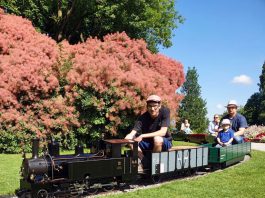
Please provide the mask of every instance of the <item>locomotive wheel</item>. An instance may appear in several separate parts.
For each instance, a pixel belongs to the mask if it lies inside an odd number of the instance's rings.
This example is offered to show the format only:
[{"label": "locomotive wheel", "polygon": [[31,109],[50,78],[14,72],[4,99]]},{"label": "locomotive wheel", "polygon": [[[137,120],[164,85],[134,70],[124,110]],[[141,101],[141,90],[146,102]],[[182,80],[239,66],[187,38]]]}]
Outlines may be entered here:
[{"label": "locomotive wheel", "polygon": [[191,176],[194,175],[196,171],[192,169],[187,169],[185,172],[186,177],[187,176]]},{"label": "locomotive wheel", "polygon": [[32,197],[30,192],[29,192],[25,190],[20,190],[22,191],[17,191],[16,194],[18,198],[31,198]]},{"label": "locomotive wheel", "polygon": [[87,194],[92,195],[96,194],[98,192],[98,188],[90,188],[91,185],[89,175],[85,177],[86,191]]},{"label": "locomotive wheel", "polygon": [[93,195],[97,193],[98,192],[98,188],[89,188],[88,190],[87,188],[87,192],[89,195]]},{"label": "locomotive wheel", "polygon": [[104,186],[103,189],[102,187],[103,191],[108,192],[113,190],[114,189],[114,185],[109,185],[111,186]]},{"label": "locomotive wheel", "polygon": [[221,164],[221,169],[225,169],[227,167],[225,162]]},{"label": "locomotive wheel", "polygon": [[160,183],[162,178],[162,176],[160,175],[153,175],[152,177],[151,175],[152,182],[155,184]]},{"label": "locomotive wheel", "polygon": [[32,198],[31,194],[29,192],[25,192],[27,193],[24,193],[18,196],[20,198]]},{"label": "locomotive wheel", "polygon": [[37,198],[48,198],[48,194],[47,190],[43,189],[39,190],[37,194]]}]

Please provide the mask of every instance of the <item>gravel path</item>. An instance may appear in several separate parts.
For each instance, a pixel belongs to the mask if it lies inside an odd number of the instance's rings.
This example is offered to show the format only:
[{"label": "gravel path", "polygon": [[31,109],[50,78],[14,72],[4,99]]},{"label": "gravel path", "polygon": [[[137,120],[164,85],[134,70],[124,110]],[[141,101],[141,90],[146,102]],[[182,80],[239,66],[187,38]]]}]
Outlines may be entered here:
[{"label": "gravel path", "polygon": [[265,143],[253,143],[252,141],[251,146],[251,148],[254,150],[264,151],[265,153]]}]

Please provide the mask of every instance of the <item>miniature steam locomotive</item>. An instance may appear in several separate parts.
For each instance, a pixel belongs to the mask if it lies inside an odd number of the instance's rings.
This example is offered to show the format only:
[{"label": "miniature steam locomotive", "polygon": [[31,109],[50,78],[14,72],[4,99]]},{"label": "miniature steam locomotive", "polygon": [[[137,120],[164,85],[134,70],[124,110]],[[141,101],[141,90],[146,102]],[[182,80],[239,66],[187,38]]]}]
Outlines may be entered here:
[{"label": "miniature steam locomotive", "polygon": [[[82,147],[79,146],[75,148],[75,154],[71,155],[59,155],[59,144],[55,142],[48,143],[48,152],[39,157],[38,155],[39,145],[39,140],[34,138],[32,149],[32,158],[28,159],[24,158],[22,163],[21,172],[20,188],[17,192],[18,197],[32,197],[37,198],[60,197],[71,197],[81,195],[92,194],[96,193],[99,188],[103,188],[105,191],[110,190],[121,182],[129,182],[135,180],[137,175],[138,160],[137,153],[137,142],[126,140],[105,140],[105,149],[96,153],[85,154]],[[132,144],[133,149],[121,154],[121,144]]]}]

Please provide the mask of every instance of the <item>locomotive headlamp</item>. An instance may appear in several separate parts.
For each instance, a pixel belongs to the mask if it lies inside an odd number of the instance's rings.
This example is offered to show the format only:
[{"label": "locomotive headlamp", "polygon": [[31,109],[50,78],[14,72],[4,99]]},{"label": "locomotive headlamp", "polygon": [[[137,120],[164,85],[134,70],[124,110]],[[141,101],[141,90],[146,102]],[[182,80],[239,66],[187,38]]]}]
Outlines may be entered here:
[{"label": "locomotive headlamp", "polygon": [[30,174],[30,180],[34,181],[33,180],[35,179],[35,175],[34,174]]}]

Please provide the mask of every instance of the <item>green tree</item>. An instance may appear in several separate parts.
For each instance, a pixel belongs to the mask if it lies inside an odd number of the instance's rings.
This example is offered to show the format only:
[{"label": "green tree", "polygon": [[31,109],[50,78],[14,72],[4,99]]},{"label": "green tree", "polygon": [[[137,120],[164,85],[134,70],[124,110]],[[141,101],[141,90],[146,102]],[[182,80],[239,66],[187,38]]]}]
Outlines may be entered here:
[{"label": "green tree", "polygon": [[180,105],[179,114],[180,117],[182,122],[184,119],[188,119],[191,125],[191,128],[193,132],[198,133],[204,133],[206,130],[208,124],[208,120],[206,116],[207,115],[206,102],[206,101],[201,98],[201,88],[199,84],[198,83],[198,77],[197,71],[195,67],[191,68],[188,68],[188,70],[186,76],[186,80],[183,85],[181,89],[181,93],[185,95],[185,97],[182,101]]},{"label": "green tree", "polygon": [[259,92],[263,95],[265,95],[265,61],[262,67],[262,72],[259,78],[260,78],[260,83],[258,83],[259,88]]},{"label": "green tree", "polygon": [[177,23],[183,23],[183,18],[175,9],[175,0],[169,0],[99,0],[37,0],[1,0],[0,5],[2,7],[8,12],[23,16],[31,20],[34,26],[42,32],[47,34],[57,41],[60,41],[66,39],[71,43],[76,43],[85,40],[88,36],[97,37],[102,39],[106,34],[125,31],[128,36],[138,39],[143,38],[148,44],[148,48],[154,52],[157,52],[158,44],[169,48],[172,44],[171,40],[172,34],[172,30],[177,27]]},{"label": "green tree", "polygon": [[259,89],[261,97],[260,102],[260,108],[259,106],[260,111],[257,122],[257,124],[263,124],[264,126],[265,122],[265,61],[262,67],[262,72],[260,76],[260,83],[257,85],[259,85]]},{"label": "green tree", "polygon": [[257,124],[261,124],[259,120],[259,117],[261,109],[260,107],[261,103],[261,94],[258,92],[256,92],[249,98],[245,106],[244,107],[244,111],[246,118],[248,122],[248,124],[252,125]]},{"label": "green tree", "polygon": [[258,125],[265,124],[265,61],[262,67],[262,72],[259,78],[260,78],[260,83],[258,83],[259,88],[259,92],[253,94],[248,100],[244,108],[245,115],[250,125],[256,124]]}]

